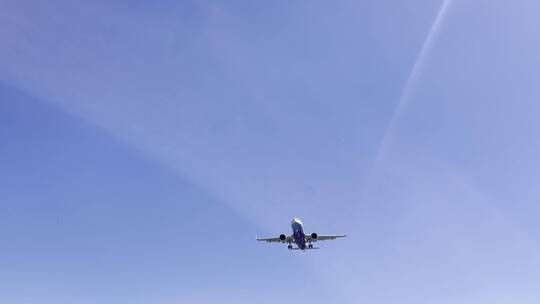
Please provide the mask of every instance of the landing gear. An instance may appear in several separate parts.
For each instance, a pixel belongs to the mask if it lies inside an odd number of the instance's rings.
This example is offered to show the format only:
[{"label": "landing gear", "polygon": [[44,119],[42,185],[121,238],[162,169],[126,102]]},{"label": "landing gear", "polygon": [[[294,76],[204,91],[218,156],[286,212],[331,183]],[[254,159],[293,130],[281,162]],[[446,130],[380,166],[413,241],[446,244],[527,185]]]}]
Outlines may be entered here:
[{"label": "landing gear", "polygon": [[313,249],[313,245],[311,244],[309,244],[308,247],[309,249]]},{"label": "landing gear", "polygon": [[289,243],[288,241],[288,249],[291,250],[293,248],[290,241]]}]

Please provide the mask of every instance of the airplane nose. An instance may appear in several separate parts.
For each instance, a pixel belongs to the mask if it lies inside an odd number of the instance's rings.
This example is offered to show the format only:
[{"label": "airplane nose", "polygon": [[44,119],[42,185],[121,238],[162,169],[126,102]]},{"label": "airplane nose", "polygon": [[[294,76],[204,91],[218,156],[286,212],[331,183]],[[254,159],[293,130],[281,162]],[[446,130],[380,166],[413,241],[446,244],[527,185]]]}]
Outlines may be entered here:
[{"label": "airplane nose", "polygon": [[293,218],[291,222],[291,224],[296,224],[294,223],[302,224],[299,218]]}]

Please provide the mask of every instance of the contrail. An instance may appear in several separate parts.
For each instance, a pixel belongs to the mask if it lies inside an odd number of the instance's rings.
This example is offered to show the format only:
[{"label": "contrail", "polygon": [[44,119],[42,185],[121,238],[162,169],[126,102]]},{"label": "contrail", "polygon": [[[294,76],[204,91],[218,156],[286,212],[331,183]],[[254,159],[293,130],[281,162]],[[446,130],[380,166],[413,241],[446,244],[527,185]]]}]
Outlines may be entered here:
[{"label": "contrail", "polygon": [[410,74],[406,81],[397,103],[385,131],[378,150],[372,165],[367,182],[368,186],[373,176],[373,174],[386,148],[389,135],[391,134],[397,119],[407,104],[410,99],[410,95],[418,80],[419,72],[423,70],[427,56],[431,51],[440,31],[441,26],[447,15],[450,5],[453,0],[443,0],[436,16],[413,66]]}]

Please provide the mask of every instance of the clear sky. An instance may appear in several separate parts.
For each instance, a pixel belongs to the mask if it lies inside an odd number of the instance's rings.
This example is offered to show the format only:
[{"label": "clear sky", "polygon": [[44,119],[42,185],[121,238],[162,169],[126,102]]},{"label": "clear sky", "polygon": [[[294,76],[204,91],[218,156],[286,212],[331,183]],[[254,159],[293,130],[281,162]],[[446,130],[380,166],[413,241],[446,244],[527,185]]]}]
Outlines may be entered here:
[{"label": "clear sky", "polygon": [[[20,304],[49,303],[307,303],[521,303],[540,303],[540,244],[540,2],[536,0],[286,1],[30,1],[0,0],[0,303]],[[302,217],[307,232],[349,234],[348,238],[319,244],[323,250],[291,252],[283,245],[255,242],[255,237],[289,233],[292,217]]]}]

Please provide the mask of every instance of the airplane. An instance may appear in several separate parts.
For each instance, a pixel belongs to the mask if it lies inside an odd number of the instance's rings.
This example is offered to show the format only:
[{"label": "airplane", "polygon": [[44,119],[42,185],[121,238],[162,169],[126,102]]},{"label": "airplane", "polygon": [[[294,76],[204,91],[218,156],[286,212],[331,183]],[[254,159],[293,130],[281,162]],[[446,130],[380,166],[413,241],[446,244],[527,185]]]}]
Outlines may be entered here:
[{"label": "airplane", "polygon": [[[288,250],[295,250],[320,249],[317,247],[313,247],[312,243],[318,241],[329,240],[333,240],[337,238],[346,237],[346,235],[318,235],[317,233],[305,234],[304,231],[302,221],[298,218],[293,218],[291,224],[293,234],[289,236],[282,234],[278,237],[270,238],[256,238],[257,241],[288,243]],[[294,249],[292,245],[293,241],[297,247]]]}]

